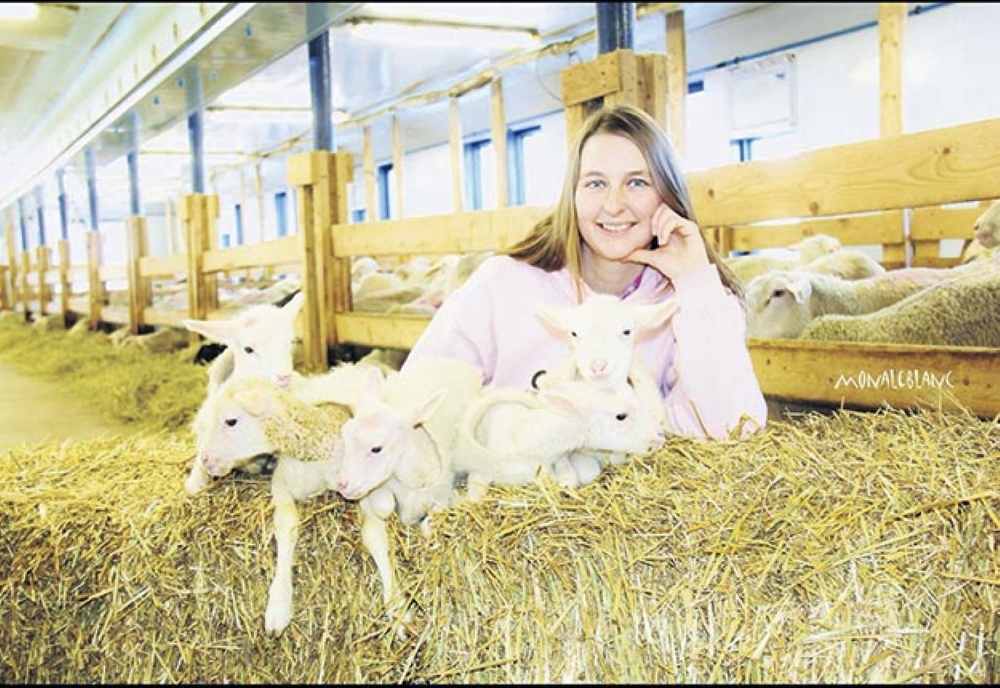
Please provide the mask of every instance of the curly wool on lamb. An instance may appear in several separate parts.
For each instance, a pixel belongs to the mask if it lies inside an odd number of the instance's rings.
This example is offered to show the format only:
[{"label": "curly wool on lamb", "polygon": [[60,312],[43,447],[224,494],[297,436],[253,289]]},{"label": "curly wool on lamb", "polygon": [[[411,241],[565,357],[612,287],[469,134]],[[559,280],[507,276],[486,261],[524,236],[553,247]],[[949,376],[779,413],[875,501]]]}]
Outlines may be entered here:
[{"label": "curly wool on lamb", "polygon": [[261,380],[255,380],[248,384],[261,383],[268,386],[276,401],[272,411],[262,417],[262,425],[265,436],[280,454],[291,456],[304,461],[315,461],[326,460],[341,452],[341,430],[344,424],[352,415],[348,407],[339,404],[327,403],[312,405],[300,399],[292,392]]},{"label": "curly wool on lamb", "polygon": [[816,318],[803,330],[800,339],[952,346],[1000,347],[1000,270],[974,272],[937,283],[890,306],[866,315],[827,315]]}]

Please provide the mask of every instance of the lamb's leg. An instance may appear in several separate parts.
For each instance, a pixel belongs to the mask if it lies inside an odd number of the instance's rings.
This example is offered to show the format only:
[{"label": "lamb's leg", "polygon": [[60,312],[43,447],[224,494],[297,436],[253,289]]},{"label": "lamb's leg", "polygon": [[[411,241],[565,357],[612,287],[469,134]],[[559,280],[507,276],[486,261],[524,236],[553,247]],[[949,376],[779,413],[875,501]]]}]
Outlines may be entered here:
[{"label": "lamb's leg", "polygon": [[574,467],[572,460],[569,456],[560,456],[549,468],[549,473],[559,486],[566,488],[574,488],[580,486],[580,480]]},{"label": "lamb's leg", "polygon": [[207,486],[212,480],[211,476],[206,472],[199,456],[194,461],[190,472],[185,482],[185,490],[190,495],[195,495]]},{"label": "lamb's leg", "polygon": [[272,479],[272,501],[274,508],[274,526],[277,553],[274,576],[270,587],[267,608],[265,616],[265,630],[270,633],[279,634],[289,625],[292,616],[293,596],[293,583],[292,576],[294,550],[298,534],[298,519],[294,496],[287,484],[280,463]]},{"label": "lamb's leg", "polygon": [[391,512],[387,514],[374,493],[364,498],[358,503],[362,541],[375,563],[383,589],[383,603],[386,607],[386,615],[397,623],[396,632],[399,637],[405,637],[405,630],[403,623],[409,620],[409,612],[400,614],[405,608],[405,600],[397,592],[389,548],[388,532],[386,520]]},{"label": "lamb's leg", "polygon": [[587,485],[597,479],[601,473],[603,468],[601,452],[595,451],[580,450],[570,454],[567,459],[571,466],[577,479],[577,486]]},{"label": "lamb's leg", "polygon": [[360,525],[362,541],[374,561],[383,589],[383,603],[388,605],[394,594],[395,584],[389,549],[388,535],[385,515],[378,513],[375,506],[370,499],[366,497],[359,502]]}]

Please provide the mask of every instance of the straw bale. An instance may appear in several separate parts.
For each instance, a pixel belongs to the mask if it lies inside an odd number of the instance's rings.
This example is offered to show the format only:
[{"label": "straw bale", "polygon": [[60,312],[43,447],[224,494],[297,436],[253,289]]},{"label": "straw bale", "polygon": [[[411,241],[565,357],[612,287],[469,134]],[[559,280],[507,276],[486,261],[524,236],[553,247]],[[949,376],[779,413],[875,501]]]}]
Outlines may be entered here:
[{"label": "straw bale", "polygon": [[191,359],[186,350],[172,354],[155,354],[138,349],[121,349],[111,346],[103,335],[96,332],[70,335],[66,330],[40,330],[9,320],[0,321],[0,358],[11,363],[22,373],[57,381],[68,393],[81,399],[111,420],[154,429],[176,429],[188,426],[203,399],[207,381],[206,369],[190,363]]},{"label": "straw bale", "polygon": [[1000,425],[963,413],[879,411],[793,414],[747,440],[704,443],[672,437],[659,452],[613,468],[589,486],[570,491],[550,484],[490,489],[482,501],[462,503],[435,515],[431,539],[391,518],[388,531],[400,584],[413,604],[408,636],[399,639],[383,613],[378,577],[359,537],[356,507],[331,492],[302,504],[295,567],[295,612],[290,626],[277,639],[264,633],[263,618],[274,561],[268,477],[233,474],[192,499],[182,491],[194,444],[185,430],[143,431],[127,437],[36,445],[0,452],[0,678],[9,683],[67,682],[218,683],[552,683],[556,682],[759,683],[994,683],[1000,637]]}]

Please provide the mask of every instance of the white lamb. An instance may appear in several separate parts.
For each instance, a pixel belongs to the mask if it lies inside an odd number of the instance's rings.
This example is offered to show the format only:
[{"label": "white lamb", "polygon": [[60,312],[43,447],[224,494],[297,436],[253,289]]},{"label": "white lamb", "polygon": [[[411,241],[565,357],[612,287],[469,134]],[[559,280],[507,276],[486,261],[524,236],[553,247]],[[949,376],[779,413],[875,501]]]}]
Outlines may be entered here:
[{"label": "white lamb", "polygon": [[292,383],[294,368],[293,345],[296,338],[295,321],[304,303],[304,293],[299,291],[281,307],[271,304],[259,304],[248,307],[233,317],[221,320],[207,320],[185,319],[180,321],[186,328],[203,336],[212,341],[225,344],[227,348],[212,363],[209,369],[208,388],[210,392],[232,375],[257,375],[267,377],[284,387]]},{"label": "white lamb", "polygon": [[[207,398],[195,421],[198,440],[198,463],[210,476],[222,476],[254,457],[264,454],[278,457],[271,483],[277,556],[265,617],[265,631],[280,634],[291,620],[293,591],[292,571],[298,524],[296,503],[325,491],[335,490],[343,454],[341,429],[351,414],[343,404],[313,404],[302,399],[291,389],[284,388],[263,377],[236,377],[226,381]],[[352,374],[339,379],[346,369],[336,369],[320,376],[327,395],[333,397],[340,388],[346,399],[354,399],[356,391],[349,387],[356,378]],[[377,375],[379,369],[370,368]]]},{"label": "white lamb", "polygon": [[746,283],[757,276],[773,270],[787,270],[802,266],[827,253],[831,253],[842,248],[840,241],[835,237],[824,234],[818,234],[806,238],[788,247],[786,254],[764,253],[738,256],[726,258],[725,262],[742,282]]},{"label": "white lamb", "polygon": [[[678,309],[678,301],[674,299],[647,305],[633,304],[608,294],[592,294],[579,305],[559,307],[541,305],[538,314],[545,324],[565,338],[571,352],[565,363],[550,374],[536,376],[535,386],[544,387],[549,379],[564,377],[584,380],[595,386],[611,389],[630,383],[642,403],[657,416],[661,425],[667,421],[658,383],[634,353],[637,341],[647,334],[665,325]],[[608,462],[620,462],[624,457],[596,452],[576,452],[569,458],[582,484],[590,483]]]},{"label": "white lamb", "polygon": [[455,477],[453,465],[459,422],[463,412],[483,385],[480,370],[461,362],[442,359],[420,359],[403,371],[391,372],[384,377],[373,368],[364,386],[365,394],[352,408],[352,418],[345,423],[342,432],[344,453],[336,488],[345,499],[358,501],[362,539],[376,566],[383,587],[383,601],[391,617],[403,607],[404,601],[397,591],[387,532],[387,520],[394,512],[404,525],[419,525],[425,536],[431,535],[430,514],[452,505]]},{"label": "white lamb", "polygon": [[626,383],[612,386],[596,386],[586,381],[554,377],[538,391],[487,387],[470,407],[462,420],[454,465],[456,473],[467,475],[467,496],[472,500],[480,499],[491,484],[508,485],[525,485],[548,476],[564,487],[577,487],[598,476],[600,468],[583,478],[570,458],[581,452],[611,452],[617,454],[646,454],[662,446],[664,439],[661,416],[643,403],[634,389]]},{"label": "white lamb", "polygon": [[833,276],[798,270],[773,271],[755,278],[746,286],[745,295],[747,307],[747,338],[797,338],[810,321],[819,316],[831,314],[864,314],[879,310],[931,285],[955,275],[963,268],[940,269],[936,268],[902,268],[860,280],[845,280]]},{"label": "white lamb", "polygon": [[911,344],[947,346],[1000,348],[1000,264],[995,264],[992,270],[969,272],[935,284],[879,311],[862,315],[830,315],[817,318],[810,323],[801,334],[801,339]]},{"label": "white lamb", "polygon": [[962,263],[985,257],[989,257],[994,253],[994,249],[1000,245],[1000,199],[992,203],[977,219],[974,224],[972,238],[965,247],[962,256]]}]

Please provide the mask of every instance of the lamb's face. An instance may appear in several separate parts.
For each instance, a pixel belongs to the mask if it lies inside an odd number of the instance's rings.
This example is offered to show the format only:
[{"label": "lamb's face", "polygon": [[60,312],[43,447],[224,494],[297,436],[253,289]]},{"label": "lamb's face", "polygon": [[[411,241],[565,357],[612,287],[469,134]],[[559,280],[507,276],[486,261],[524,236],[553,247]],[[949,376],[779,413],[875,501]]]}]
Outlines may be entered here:
[{"label": "lamb's face", "polygon": [[810,301],[811,287],[809,282],[788,271],[773,271],[752,279],[745,288],[745,300],[747,308],[747,338],[794,338],[799,336],[804,328],[813,317]]},{"label": "lamb's face", "polygon": [[344,454],[338,478],[337,490],[344,498],[352,501],[361,499],[388,481],[395,471],[401,455],[407,451],[407,439],[411,429],[392,408],[385,404],[377,403],[357,408],[352,418],[345,423],[342,429]]},{"label": "lamb's face", "polygon": [[594,406],[588,416],[587,448],[606,451],[639,454],[646,454],[660,448],[666,440],[657,415],[651,410],[642,406],[633,390],[625,384],[608,390],[602,390]]},{"label": "lamb's face", "polygon": [[267,304],[253,307],[240,317],[240,326],[234,329],[232,340],[227,342],[233,349],[235,360],[235,372],[242,376],[265,377],[286,388],[291,384],[293,373],[293,346],[296,338],[294,324],[295,318],[301,307],[301,293],[282,308]]},{"label": "lamb's face", "polygon": [[221,477],[250,462],[257,456],[273,453],[273,448],[265,435],[262,422],[233,400],[221,392],[207,398],[196,415],[192,427],[196,437],[197,459],[208,474],[215,477]]},{"label": "lamb's face", "polygon": [[594,294],[581,305],[561,308],[544,308],[539,311],[540,317],[551,327],[567,337],[580,375],[588,381],[600,384],[616,384],[627,379],[637,340],[644,333],[662,326],[676,310],[676,302],[642,306],[624,303],[614,295]]}]

